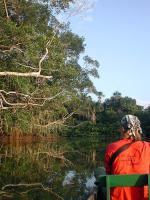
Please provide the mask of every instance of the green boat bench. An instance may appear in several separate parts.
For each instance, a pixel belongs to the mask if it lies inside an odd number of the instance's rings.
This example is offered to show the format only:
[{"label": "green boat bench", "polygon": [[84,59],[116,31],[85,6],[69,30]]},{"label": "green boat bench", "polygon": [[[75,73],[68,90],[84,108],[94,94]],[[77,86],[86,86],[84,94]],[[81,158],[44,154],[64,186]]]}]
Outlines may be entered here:
[{"label": "green boat bench", "polygon": [[129,175],[102,175],[97,178],[97,184],[101,186],[102,187],[106,188],[107,198],[107,200],[110,200],[110,188],[113,187],[123,187],[128,186],[132,187],[135,186],[143,186],[148,185],[148,200],[150,200],[150,174],[131,174]]}]

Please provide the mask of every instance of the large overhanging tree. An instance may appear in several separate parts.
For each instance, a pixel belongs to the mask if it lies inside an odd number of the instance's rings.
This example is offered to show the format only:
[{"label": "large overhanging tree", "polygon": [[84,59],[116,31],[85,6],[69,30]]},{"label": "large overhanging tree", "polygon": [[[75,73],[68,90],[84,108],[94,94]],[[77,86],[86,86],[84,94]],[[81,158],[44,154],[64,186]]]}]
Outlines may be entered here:
[{"label": "large overhanging tree", "polygon": [[[23,0],[3,0],[0,4],[0,25],[0,84],[0,124],[1,132],[10,132],[12,127],[16,127],[25,132],[38,132],[44,128],[51,131],[55,126],[59,127],[76,112],[80,109],[83,95],[88,95],[89,92],[97,93],[90,78],[90,76],[98,77],[97,68],[99,67],[99,63],[87,56],[84,57],[84,64],[82,67],[79,63],[80,54],[83,53],[85,48],[84,39],[75,34],[69,29],[69,25],[67,23],[60,23],[57,19],[58,14],[69,9],[69,5],[74,5],[72,0],[53,1]],[[78,11],[84,6],[84,4],[80,4]],[[77,12],[72,11],[73,16]]]}]

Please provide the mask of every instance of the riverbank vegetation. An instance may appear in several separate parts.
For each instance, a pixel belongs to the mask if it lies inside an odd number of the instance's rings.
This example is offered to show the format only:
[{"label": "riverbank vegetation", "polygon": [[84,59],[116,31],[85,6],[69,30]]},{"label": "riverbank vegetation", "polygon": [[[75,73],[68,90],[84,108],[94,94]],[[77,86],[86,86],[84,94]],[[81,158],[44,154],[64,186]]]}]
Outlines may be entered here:
[{"label": "riverbank vegetation", "polygon": [[[4,0],[0,2],[0,34],[0,127],[0,134],[3,135],[13,134],[16,130],[21,134],[45,135],[54,134],[59,134],[67,136],[86,135],[114,135],[119,126],[120,117],[128,113],[138,115],[142,122],[143,130],[150,137],[150,108],[144,108],[136,104],[136,100],[129,97],[123,97],[119,92],[115,92],[110,98],[102,101],[103,93],[96,90],[91,78],[99,78],[98,70],[99,66],[99,62],[87,55],[84,55],[86,44],[83,38],[72,32],[69,26],[69,18],[89,7],[85,5],[85,1],[77,1],[78,4],[72,0],[53,1],[43,0],[39,1],[33,0],[29,1],[25,0],[10,0],[6,1]],[[94,101],[91,97],[92,94],[97,96],[98,101]],[[65,16],[63,21],[58,19],[63,16]]]}]

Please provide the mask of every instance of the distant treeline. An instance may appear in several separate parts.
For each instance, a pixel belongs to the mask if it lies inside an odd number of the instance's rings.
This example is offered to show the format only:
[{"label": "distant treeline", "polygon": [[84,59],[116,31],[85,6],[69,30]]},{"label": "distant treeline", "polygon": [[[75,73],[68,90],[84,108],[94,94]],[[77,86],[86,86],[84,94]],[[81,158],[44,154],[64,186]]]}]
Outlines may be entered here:
[{"label": "distant treeline", "polygon": [[136,100],[129,97],[122,97],[121,93],[117,92],[113,92],[115,93],[109,98],[104,100],[104,102],[99,101],[95,102],[90,98],[86,101],[84,102],[83,109],[80,113],[81,114],[74,115],[74,127],[71,128],[73,129],[68,129],[67,135],[85,135],[111,137],[120,137],[120,130],[119,132],[120,126],[120,122],[122,117],[127,114],[132,114],[138,116],[141,122],[141,126],[143,131],[143,137],[150,137],[150,107],[144,108],[143,106],[137,105]]}]

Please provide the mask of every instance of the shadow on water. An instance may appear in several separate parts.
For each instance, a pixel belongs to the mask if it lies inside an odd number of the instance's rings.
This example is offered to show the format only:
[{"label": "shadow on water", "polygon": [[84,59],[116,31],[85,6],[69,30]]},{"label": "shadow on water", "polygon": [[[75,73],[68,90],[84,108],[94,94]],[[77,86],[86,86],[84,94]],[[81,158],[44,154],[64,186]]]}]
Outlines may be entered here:
[{"label": "shadow on water", "polygon": [[104,141],[100,138],[76,138],[64,139],[64,138],[57,141],[49,142],[44,141],[42,142],[36,142],[28,144],[24,143],[23,145],[5,144],[0,144],[0,200],[47,200],[49,199],[54,200],[58,199],[71,200],[83,200],[87,198],[93,188],[95,180],[94,175],[94,169],[99,166],[103,166],[103,161],[106,143],[106,141]]}]

